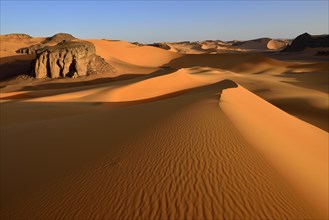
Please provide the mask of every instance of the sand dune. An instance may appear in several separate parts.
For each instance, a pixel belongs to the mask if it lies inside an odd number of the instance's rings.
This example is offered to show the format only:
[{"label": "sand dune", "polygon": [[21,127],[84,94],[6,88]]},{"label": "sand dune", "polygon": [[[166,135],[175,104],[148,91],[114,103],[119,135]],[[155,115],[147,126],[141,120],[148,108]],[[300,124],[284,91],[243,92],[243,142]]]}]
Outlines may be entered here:
[{"label": "sand dune", "polygon": [[1,48],[1,58],[10,55],[16,55],[16,53],[15,51],[23,47],[27,47],[41,42],[46,38],[19,38],[11,36],[1,35],[0,34]]},{"label": "sand dune", "polygon": [[[218,218],[229,219],[233,218],[262,219],[284,218],[299,219],[312,218],[313,214],[304,203],[267,164],[257,152],[244,141],[230,124],[218,107],[219,92],[238,86],[230,81],[220,81],[219,83],[193,90],[183,95],[142,104],[134,104],[119,108],[109,105],[49,103],[36,103],[31,106],[39,106],[39,110],[49,108],[49,114],[40,115],[31,122],[19,123],[9,120],[15,116],[10,113],[10,108],[28,109],[31,103],[19,102],[5,105],[1,110],[7,119],[7,123],[1,127],[1,131],[7,138],[1,140],[6,157],[1,159],[3,172],[2,185],[7,190],[1,197],[6,203],[1,212],[3,217],[10,216],[16,218],[135,218],[151,219],[168,217],[177,219],[188,218]],[[12,155],[21,158],[19,164],[9,159]],[[49,139],[56,134],[60,136],[49,143]],[[24,148],[19,144],[21,139],[25,140]],[[26,131],[27,126],[31,132],[39,135],[33,135]],[[12,185],[14,179],[21,180]],[[58,113],[52,115],[52,109]],[[48,130],[42,129],[47,124]],[[18,135],[22,138],[12,138]],[[61,164],[56,162],[60,158]],[[57,112],[60,107],[63,111]],[[73,162],[72,155],[76,158]]]},{"label": "sand dune", "polygon": [[[328,130],[329,128],[326,122],[328,118],[327,110],[328,106],[327,92],[328,70],[328,66],[326,63],[312,62],[280,61],[266,57],[260,54],[195,54],[187,55],[177,54],[161,49],[153,47],[139,47],[125,42],[117,41],[108,41],[102,40],[96,43],[97,49],[97,53],[105,58],[118,70],[116,76],[131,74],[131,77],[140,74],[153,74],[157,75],[172,73],[182,68],[210,67],[222,72],[228,71],[232,73],[228,78],[232,79],[273,104],[286,111],[323,129]],[[48,84],[53,88],[62,88],[65,82],[70,82],[70,86],[80,86],[97,79],[97,78],[110,77],[106,75],[92,75],[85,78],[79,79],[80,83],[75,83],[71,80],[53,80]],[[148,62],[153,62],[153,58],[147,55],[148,49],[152,49],[154,57],[158,57],[158,63],[170,68],[161,68],[158,66],[141,66]],[[21,89],[25,84],[17,84],[2,88],[2,91],[13,91]],[[14,63],[6,68],[17,75],[17,67],[24,67],[24,65],[15,65],[18,63]],[[129,54],[131,49],[136,54],[141,57],[140,61],[134,59]],[[27,87],[32,88],[32,85],[42,84],[42,82],[37,82],[29,81]],[[123,51],[127,51],[128,55],[121,53]],[[28,61],[25,67],[29,67]],[[102,47],[103,43],[107,46]],[[42,86],[46,90],[46,86]]]},{"label": "sand dune", "polygon": [[[249,54],[245,52],[256,46],[277,48],[281,45],[269,39],[245,44],[246,49],[233,48],[230,54],[209,54],[210,50],[216,53],[230,48],[230,43],[215,41],[200,42],[196,44],[170,43],[172,49],[166,50],[150,46],[140,46],[122,41],[88,40],[95,44],[97,53],[118,70],[116,75],[92,75],[75,79],[19,79],[1,80],[0,104],[1,192],[1,218],[6,219],[244,219],[324,219],[328,218],[328,118],[328,64],[321,61],[295,61],[274,59],[265,53]],[[5,46],[1,48],[1,77],[26,70],[34,55],[18,55],[13,52],[20,47],[41,42],[45,38],[29,38],[19,39],[11,38],[3,40]]]},{"label": "sand dune", "polygon": [[268,38],[262,38],[258,39],[252,40],[238,42],[233,44],[232,46],[238,47],[242,49],[260,50],[264,50],[268,49],[267,46],[269,42],[272,39]]},{"label": "sand dune", "polygon": [[182,54],[218,54],[227,53],[256,52],[273,50],[275,51],[283,49],[288,44],[288,40],[279,40],[267,38],[259,38],[259,39],[243,41],[236,41],[226,42],[218,40],[214,40],[191,42],[171,42],[159,43],[153,46],[157,46],[160,44],[162,49],[164,49]]},{"label": "sand dune", "polygon": [[277,50],[282,49],[286,46],[287,46],[287,42],[275,40],[271,39],[273,40],[270,40],[267,44],[267,49],[273,50]]},{"label": "sand dune", "polygon": [[123,41],[96,40],[88,40],[95,45],[96,49],[96,53],[102,57],[107,60],[113,57],[117,59],[131,64],[139,66],[156,67],[163,65],[167,63],[171,60],[180,56],[177,54],[169,51],[154,47],[148,46],[139,47],[133,44]]},{"label": "sand dune", "polygon": [[[126,102],[146,99],[150,99],[166,95],[185,90],[192,88],[201,86],[213,83],[224,77],[227,71],[220,71],[207,68],[189,68],[187,69],[181,69],[173,73],[162,76],[157,77],[142,81],[136,83],[121,87],[115,88],[107,92],[103,90],[101,94],[97,94],[97,99],[102,99],[98,101],[122,102]],[[87,99],[92,98],[90,99],[94,100],[95,96],[86,96]]]},{"label": "sand dune", "polygon": [[232,47],[236,47],[241,49],[250,50],[258,50],[262,51],[271,50],[278,50],[284,48],[287,44],[288,42],[284,40],[279,40],[268,38],[259,38],[259,39],[244,41],[233,43]]},{"label": "sand dune", "polygon": [[328,147],[329,143],[329,137],[328,133],[301,121],[278,109],[241,87],[224,91],[221,100],[220,105],[223,110],[240,130],[248,142],[257,148],[284,177],[288,181],[294,186],[295,190],[300,192],[318,212],[323,214],[319,217],[328,218],[328,187],[329,183],[327,175],[329,171],[328,167],[329,155]]}]

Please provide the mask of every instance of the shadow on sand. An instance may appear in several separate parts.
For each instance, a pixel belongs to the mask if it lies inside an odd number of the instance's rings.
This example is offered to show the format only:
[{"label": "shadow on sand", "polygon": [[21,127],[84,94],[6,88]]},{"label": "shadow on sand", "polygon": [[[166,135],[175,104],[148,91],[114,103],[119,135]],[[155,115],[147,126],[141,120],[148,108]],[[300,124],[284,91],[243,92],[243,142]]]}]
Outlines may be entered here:
[{"label": "shadow on sand", "polygon": [[[153,126],[166,120],[181,109],[198,101],[198,97],[210,96],[216,101],[223,90],[239,86],[231,80],[225,80],[211,85],[181,91],[146,100],[123,102],[98,103],[90,102],[11,102],[1,103],[1,146],[1,204],[6,205],[18,198],[25,198],[43,188],[47,188],[58,181],[62,181],[69,178],[70,174],[86,168],[105,157],[114,158],[110,165],[115,167],[118,163],[115,159],[121,153],[117,146],[125,147],[128,140],[132,140]],[[178,98],[183,94],[193,94],[186,98],[175,100],[170,98]],[[124,106],[131,106],[128,108],[121,108]]]}]

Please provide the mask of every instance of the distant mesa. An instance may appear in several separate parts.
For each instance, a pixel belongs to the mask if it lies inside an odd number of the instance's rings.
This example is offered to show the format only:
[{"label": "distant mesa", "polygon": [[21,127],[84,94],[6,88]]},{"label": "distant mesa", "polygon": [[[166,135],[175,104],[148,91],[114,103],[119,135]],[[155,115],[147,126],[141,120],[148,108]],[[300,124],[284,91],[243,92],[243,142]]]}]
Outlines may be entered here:
[{"label": "distant mesa", "polygon": [[34,76],[37,78],[55,78],[68,77],[75,78],[81,76],[89,75],[93,74],[110,72],[114,72],[114,68],[110,65],[102,58],[95,54],[95,47],[92,43],[84,41],[64,41],[54,46],[49,46],[42,49],[37,50],[36,53],[37,57],[35,61],[34,70]]},{"label": "distant mesa", "polygon": [[32,38],[30,35],[18,33],[14,33],[10,34],[2,35],[3,38],[8,39],[28,39]]},{"label": "distant mesa", "polygon": [[321,35],[317,36],[313,35],[313,36],[307,33],[303,33],[305,34],[300,35],[293,40],[291,44],[286,47],[286,48],[281,51],[284,52],[293,52],[302,51],[307,48],[307,47],[312,48],[329,47],[329,35]]}]

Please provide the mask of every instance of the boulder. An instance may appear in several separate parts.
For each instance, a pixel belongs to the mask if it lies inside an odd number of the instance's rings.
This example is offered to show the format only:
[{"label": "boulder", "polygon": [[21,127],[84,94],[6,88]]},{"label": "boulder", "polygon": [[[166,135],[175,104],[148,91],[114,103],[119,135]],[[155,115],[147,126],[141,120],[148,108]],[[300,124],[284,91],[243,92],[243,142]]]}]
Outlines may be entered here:
[{"label": "boulder", "polygon": [[37,78],[44,78],[51,77],[49,78],[72,77],[77,78],[75,77],[98,73],[113,72],[114,70],[104,59],[100,57],[95,54],[95,48],[93,44],[89,42],[83,41],[71,41],[65,42],[65,41],[53,46],[45,47],[36,51],[37,59],[36,57],[34,68],[34,76]]}]

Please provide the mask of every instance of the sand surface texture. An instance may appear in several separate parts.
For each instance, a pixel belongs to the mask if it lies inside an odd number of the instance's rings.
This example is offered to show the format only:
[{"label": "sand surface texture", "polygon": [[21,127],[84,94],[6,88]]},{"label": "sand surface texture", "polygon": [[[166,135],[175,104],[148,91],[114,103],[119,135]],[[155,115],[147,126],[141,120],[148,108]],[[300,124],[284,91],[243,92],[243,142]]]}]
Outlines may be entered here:
[{"label": "sand surface texture", "polygon": [[[191,53],[180,53],[184,48],[184,44],[177,44],[180,48],[167,50],[149,46],[139,46],[122,41],[90,40],[96,47],[96,52],[117,69],[115,73],[88,76],[75,79],[9,79],[0,81],[1,121],[0,127],[1,159],[1,219],[327,219],[328,213],[328,63],[322,61],[275,59],[265,54],[236,53],[224,54],[197,53],[193,51],[209,49],[213,43],[192,48],[186,45],[185,52],[193,49]],[[2,39],[1,64],[1,74],[8,73],[3,67],[12,71],[25,71],[26,60],[32,55],[15,55],[15,49],[43,39],[33,38],[25,40]],[[279,43],[270,40],[257,42],[279,48]],[[245,47],[253,46],[254,42],[246,42]]]}]

